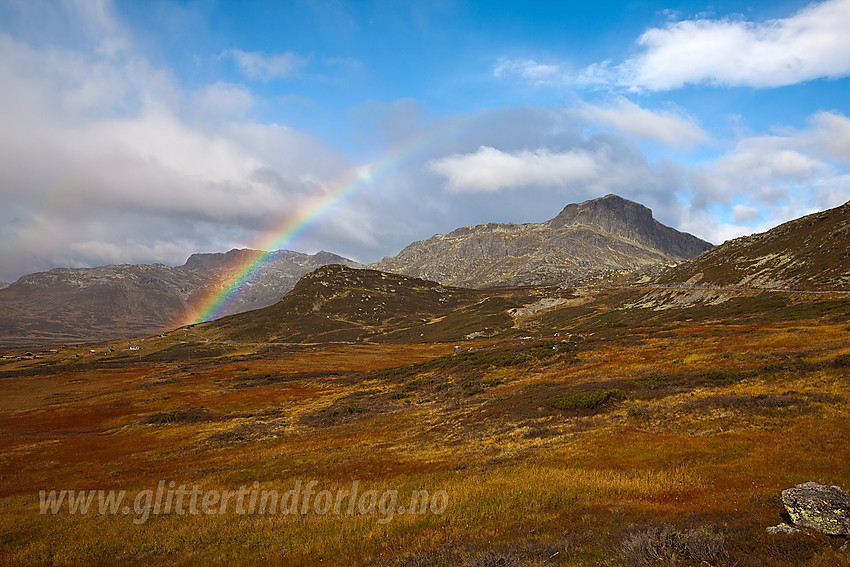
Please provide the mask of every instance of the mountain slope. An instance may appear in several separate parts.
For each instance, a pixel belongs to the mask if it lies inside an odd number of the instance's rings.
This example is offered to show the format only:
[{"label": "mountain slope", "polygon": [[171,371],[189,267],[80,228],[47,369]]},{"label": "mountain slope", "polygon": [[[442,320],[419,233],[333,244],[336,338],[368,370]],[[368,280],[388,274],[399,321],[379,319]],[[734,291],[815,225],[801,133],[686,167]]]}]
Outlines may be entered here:
[{"label": "mountain slope", "polygon": [[663,272],[658,278],[658,283],[700,287],[727,286],[767,289],[796,289],[817,291],[838,290],[850,290],[850,202],[838,207],[792,220],[765,232],[731,240],[690,260]]},{"label": "mountain slope", "polygon": [[579,281],[607,269],[623,270],[674,262],[693,257],[713,246],[693,236],[665,226],[653,219],[651,210],[641,205],[614,195],[566,206],[555,218],[542,223],[514,224],[488,224],[460,228],[446,235],[438,234],[426,240],[414,242],[394,257],[387,257],[371,265],[375,269],[434,280],[447,285],[478,287],[489,287],[509,285],[539,285]]},{"label": "mountain slope", "polygon": [[[24,276],[0,292],[0,341],[8,343],[32,341],[53,342],[103,339],[137,334],[156,333],[182,323],[190,305],[200,297],[212,292],[248,262],[262,253],[254,250],[232,250],[226,253],[192,255],[183,266],[172,267],[160,264],[144,265],[119,265],[78,269],[61,268]],[[269,268],[261,275],[248,281],[238,300],[229,306],[230,313],[263,307],[273,304],[286,294],[304,274],[328,263],[358,264],[336,255],[325,252],[309,255],[288,251],[278,251],[271,256]]]},{"label": "mountain slope", "polygon": [[513,327],[509,309],[522,306],[537,299],[545,291],[524,289],[477,290],[444,286],[432,281],[368,269],[356,269],[338,265],[327,265],[304,276],[282,300],[270,307],[223,318],[195,326],[195,332],[210,339],[243,342],[352,342],[360,340],[398,341],[455,340],[469,336],[493,336]]}]

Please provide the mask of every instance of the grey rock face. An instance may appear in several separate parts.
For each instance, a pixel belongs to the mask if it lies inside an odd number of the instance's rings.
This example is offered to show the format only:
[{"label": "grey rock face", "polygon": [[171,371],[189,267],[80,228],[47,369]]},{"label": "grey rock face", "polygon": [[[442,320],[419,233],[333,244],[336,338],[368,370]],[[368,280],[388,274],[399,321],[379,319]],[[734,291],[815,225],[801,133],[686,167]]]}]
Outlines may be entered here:
[{"label": "grey rock face", "polygon": [[793,522],[797,525],[809,527],[830,535],[850,535],[850,496],[837,486],[827,486],[812,482],[807,482],[782,491],[782,500]]},{"label": "grey rock face", "polygon": [[441,234],[411,244],[394,257],[387,257],[369,267],[376,269],[433,280],[448,285],[476,287],[570,283],[586,280],[607,270],[626,270],[671,263],[692,257],[712,247],[710,243],[665,226],[653,219],[651,210],[641,205],[614,195],[609,195],[598,199],[569,205],[554,218],[542,223],[514,224],[493,223],[459,228],[446,235]]}]

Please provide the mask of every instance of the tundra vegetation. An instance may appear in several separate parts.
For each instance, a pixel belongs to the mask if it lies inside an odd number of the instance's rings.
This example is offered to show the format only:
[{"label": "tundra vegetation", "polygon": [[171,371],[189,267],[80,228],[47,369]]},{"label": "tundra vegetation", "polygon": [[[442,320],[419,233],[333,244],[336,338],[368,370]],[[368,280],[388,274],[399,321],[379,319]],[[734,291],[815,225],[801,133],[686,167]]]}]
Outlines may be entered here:
[{"label": "tundra vegetation", "polygon": [[[850,489],[850,302],[847,297],[774,292],[736,296],[720,304],[673,304],[670,308],[628,307],[649,291],[632,288],[565,294],[571,299],[515,319],[506,310],[537,301],[546,290],[488,290],[491,301],[472,296],[431,319],[403,319],[395,329],[370,321],[370,334],[354,333],[343,342],[323,324],[320,335],[332,340],[306,340],[310,329],[300,326],[297,344],[270,332],[243,342],[245,317],[229,331],[226,320],[141,340],[139,353],[127,353],[124,342],[59,348],[30,360],[2,360],[0,371],[0,561],[12,565],[428,565],[776,565],[822,567],[850,564],[850,554],[838,550],[843,541],[810,531],[770,535],[764,529],[782,521],[781,490],[809,480]],[[131,514],[39,514],[38,490],[126,489],[129,498],[163,480],[227,491],[256,482],[282,493],[300,479],[333,491],[349,487],[354,479],[373,490],[399,490],[399,503],[414,490],[446,491],[450,500],[444,514],[398,514],[385,523],[373,515],[324,514],[288,515],[153,515],[140,525]],[[486,325],[487,338],[464,339]],[[348,321],[344,329],[360,328],[365,323]]]}]

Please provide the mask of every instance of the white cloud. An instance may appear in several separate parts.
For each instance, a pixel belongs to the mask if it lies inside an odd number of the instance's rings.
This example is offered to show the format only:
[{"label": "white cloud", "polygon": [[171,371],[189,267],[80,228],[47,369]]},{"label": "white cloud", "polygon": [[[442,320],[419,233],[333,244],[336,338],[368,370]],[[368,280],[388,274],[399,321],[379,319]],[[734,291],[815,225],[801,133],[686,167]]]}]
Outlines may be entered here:
[{"label": "white cloud", "polygon": [[294,75],[307,63],[306,59],[291,52],[270,55],[258,52],[248,52],[237,49],[232,49],[227,52],[233,59],[237,66],[244,74],[253,79],[260,79],[264,80],[285,78]]},{"label": "white cloud", "polygon": [[702,166],[693,169],[691,183],[696,193],[695,202],[697,206],[713,203],[730,204],[743,196],[766,207],[773,207],[791,198],[794,193],[810,193],[825,185],[834,173],[830,165],[817,157],[808,154],[802,149],[806,135],[798,136],[768,136],[748,138],[740,141],[733,150]]},{"label": "white cloud", "polygon": [[554,153],[544,149],[533,151],[523,151],[515,153],[507,153],[488,146],[482,146],[474,153],[452,155],[432,161],[428,164],[431,170],[445,177],[449,188],[458,191],[497,191],[501,189],[521,187],[531,185],[558,186],[586,180],[597,175],[597,165],[591,156],[578,152]]},{"label": "white cloud", "polygon": [[142,243],[129,239],[122,242],[93,240],[72,242],[69,247],[72,252],[83,258],[97,257],[106,263],[113,264],[132,263],[135,259],[140,257],[159,258],[174,264],[180,263],[186,259],[185,243],[171,242],[156,240],[149,244]]},{"label": "white cloud", "polygon": [[[688,182],[691,201],[689,223],[682,223],[686,230],[694,230],[719,242],[732,237],[766,230],[783,222],[815,211],[838,206],[850,199],[850,178],[845,169],[830,160],[836,149],[824,141],[840,142],[840,137],[835,137],[836,128],[840,131],[848,118],[837,114],[818,113],[812,118],[810,127],[802,130],[787,129],[780,135],[743,138],[725,154],[690,169]],[[723,217],[723,211],[728,212],[729,222],[718,221],[718,214]]]},{"label": "white cloud", "polygon": [[[850,0],[830,0],[812,4],[788,18],[771,20],[762,23],[728,19],[715,20],[705,19],[679,21],[646,31],[638,40],[643,52],[614,69],[615,79],[619,84],[635,88],[659,91],[679,88],[689,84],[711,84],[762,88],[789,85],[820,78],[834,78],[850,76]],[[599,66],[589,69],[588,78],[599,72]]]},{"label": "white cloud", "polygon": [[709,137],[694,120],[673,111],[654,111],[646,109],[622,97],[614,105],[604,106],[585,104],[579,106],[578,112],[590,125],[597,124],[617,129],[622,132],[649,139],[669,145],[691,145],[708,141]]},{"label": "white cloud", "polygon": [[516,78],[532,86],[575,86],[624,87],[634,90],[664,91],[701,84],[763,88],[785,86],[822,78],[842,78],[850,75],[850,0],[828,0],[811,4],[790,17],[759,22],[748,21],[729,17],[720,19],[703,18],[670,22],[666,26],[648,29],[636,40],[640,53],[618,65],[609,60],[592,64],[577,73],[563,62],[539,63],[533,59],[500,59],[492,71],[497,78]]}]

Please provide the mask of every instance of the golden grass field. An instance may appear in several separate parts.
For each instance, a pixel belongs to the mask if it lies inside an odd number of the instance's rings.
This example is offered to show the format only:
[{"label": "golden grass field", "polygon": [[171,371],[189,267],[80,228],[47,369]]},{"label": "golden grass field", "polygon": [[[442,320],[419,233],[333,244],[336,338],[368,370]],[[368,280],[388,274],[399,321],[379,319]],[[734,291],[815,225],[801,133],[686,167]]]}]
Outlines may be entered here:
[{"label": "golden grass field", "polygon": [[[706,318],[638,329],[616,327],[569,336],[576,323],[542,311],[532,337],[421,344],[227,345],[227,354],[203,355],[205,337],[184,330],[140,341],[141,353],[127,353],[127,341],[113,341],[116,353],[105,354],[106,345],[60,348],[37,359],[0,361],[0,562],[10,565],[699,565],[850,566],[850,554],[836,550],[844,541],[817,534],[767,535],[764,528],[783,522],[780,490],[810,480],[850,489],[850,332],[845,302],[829,318],[816,313],[792,320],[736,321]],[[446,491],[449,503],[443,514],[397,514],[388,521],[379,514],[160,514],[135,524],[135,514],[40,514],[39,490],[127,490],[128,500],[162,480],[224,491],[254,484],[283,493],[299,480],[336,492],[357,480],[365,490],[397,490],[402,504],[414,490]]]}]

